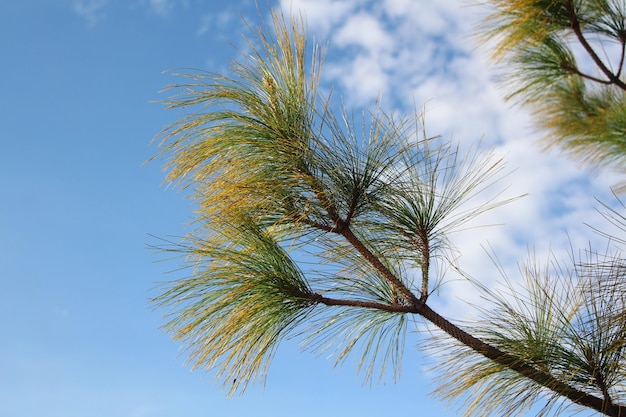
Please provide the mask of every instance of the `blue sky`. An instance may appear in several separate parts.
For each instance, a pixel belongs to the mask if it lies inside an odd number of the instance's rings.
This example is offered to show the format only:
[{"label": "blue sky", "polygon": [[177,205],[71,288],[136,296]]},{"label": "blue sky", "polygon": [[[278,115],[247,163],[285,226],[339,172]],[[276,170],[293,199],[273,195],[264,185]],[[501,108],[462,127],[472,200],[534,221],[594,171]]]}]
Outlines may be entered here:
[{"label": "blue sky", "polygon": [[[157,237],[182,236],[193,214],[192,207],[179,191],[165,189],[159,162],[143,163],[158,150],[149,144],[154,135],[182,114],[167,111],[156,101],[166,97],[158,91],[176,79],[164,70],[194,68],[225,71],[235,52],[227,41],[238,45],[245,30],[240,15],[255,23],[260,18],[253,1],[152,0],[28,0],[0,2],[0,54],[3,60],[0,81],[0,171],[3,193],[0,203],[0,323],[4,336],[0,348],[0,417],[46,417],[287,416],[414,414],[451,417],[456,413],[427,396],[433,387],[424,371],[428,359],[415,350],[410,337],[400,382],[363,387],[352,362],[333,369],[331,360],[300,352],[294,341],[279,348],[265,387],[251,387],[243,397],[229,399],[201,372],[189,372],[178,346],[159,330],[163,314],[148,303],[158,282],[178,276],[166,273],[178,266],[147,248]],[[481,246],[488,243],[497,248],[506,268],[515,269],[515,260],[524,256],[529,242],[544,250],[565,248],[568,238],[578,245],[594,238],[580,223],[596,218],[594,196],[609,201],[610,172],[592,176],[557,154],[540,153],[526,115],[502,101],[503,91],[493,83],[491,68],[471,37],[482,10],[465,7],[463,1],[415,2],[400,0],[296,0],[276,5],[302,11],[308,18],[311,35],[329,44],[324,82],[335,87],[350,106],[369,106],[379,95],[390,110],[411,111],[414,103],[427,106],[427,129],[434,134],[452,135],[465,145],[481,140],[509,160],[508,195],[531,194],[485,221],[505,225],[466,233],[456,241],[467,271],[484,274],[487,283],[498,278]],[[449,317],[463,317],[467,307],[455,301],[462,295],[471,302],[475,296],[466,286],[447,284],[436,302]]]}]

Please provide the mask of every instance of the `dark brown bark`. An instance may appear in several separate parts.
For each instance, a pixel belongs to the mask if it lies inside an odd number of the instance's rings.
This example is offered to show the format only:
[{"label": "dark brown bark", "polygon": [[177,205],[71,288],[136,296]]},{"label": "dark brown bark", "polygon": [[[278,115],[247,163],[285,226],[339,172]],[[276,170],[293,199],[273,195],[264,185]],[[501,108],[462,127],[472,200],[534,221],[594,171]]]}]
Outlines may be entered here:
[{"label": "dark brown bark", "polygon": [[420,300],[406,287],[402,281],[397,278],[360,240],[352,231],[349,227],[344,227],[341,231],[341,235],[378,271],[402,296],[408,304],[410,306],[416,306],[421,304]]},{"label": "dark brown bark", "polygon": [[352,231],[347,224],[338,231],[387,281],[397,289],[409,305],[382,304],[371,302],[329,299],[318,294],[312,295],[313,300],[328,305],[339,305],[370,308],[378,308],[385,311],[401,313],[411,313],[419,315],[467,347],[491,360],[532,380],[544,387],[566,398],[579,405],[593,409],[608,416],[619,417],[626,417],[626,406],[615,405],[605,399],[599,398],[577,389],[555,378],[549,373],[532,366],[519,357],[502,351],[473,336],[458,326],[443,317],[427,306],[425,298],[417,298],[380,260],[377,256],[368,249]]},{"label": "dark brown bark", "polygon": [[329,298],[316,293],[304,295],[313,301],[329,306],[344,306],[366,308],[370,308],[395,313],[412,313],[415,308],[400,304],[386,304],[375,302],[359,300],[352,300]]},{"label": "dark brown bark", "polygon": [[507,354],[471,335],[438,314],[425,304],[418,307],[417,313],[446,333],[466,346],[501,365],[515,371],[558,394],[567,398],[575,403],[595,410],[609,416],[626,416],[626,407],[612,404],[602,399],[578,390],[556,379],[550,374],[535,368],[514,355]]},{"label": "dark brown bark", "polygon": [[574,7],[572,0],[566,0],[565,4],[568,11],[572,30],[580,43],[591,58],[600,70],[608,79],[611,83],[624,90],[626,90],[626,84],[619,79],[619,74],[614,74],[604,63],[597,54],[583,35],[579,20]]},{"label": "dark brown bark", "polygon": [[501,365],[518,373],[534,381],[540,385],[566,398],[579,405],[593,409],[606,415],[615,417],[626,416],[626,407],[613,404],[610,400],[599,398],[579,390],[558,380],[548,373],[534,367],[525,362],[520,358],[502,351],[495,347],[490,345],[475,337],[437,313],[424,303],[419,303],[413,306],[386,304],[367,301],[336,299],[327,297],[317,294],[307,294],[308,298],[315,302],[330,306],[344,306],[362,308],[371,308],[401,314],[411,313],[419,315],[453,338],[474,351]]}]

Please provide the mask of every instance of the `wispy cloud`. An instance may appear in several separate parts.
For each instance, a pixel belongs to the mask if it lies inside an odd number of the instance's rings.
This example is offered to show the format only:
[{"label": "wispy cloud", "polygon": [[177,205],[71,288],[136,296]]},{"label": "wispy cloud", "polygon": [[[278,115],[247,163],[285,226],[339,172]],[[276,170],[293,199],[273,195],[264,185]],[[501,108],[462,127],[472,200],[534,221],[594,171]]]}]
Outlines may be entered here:
[{"label": "wispy cloud", "polygon": [[74,0],[73,7],[73,11],[82,18],[86,21],[88,26],[91,27],[95,26],[104,16],[104,12],[103,10],[107,4],[109,0]]}]

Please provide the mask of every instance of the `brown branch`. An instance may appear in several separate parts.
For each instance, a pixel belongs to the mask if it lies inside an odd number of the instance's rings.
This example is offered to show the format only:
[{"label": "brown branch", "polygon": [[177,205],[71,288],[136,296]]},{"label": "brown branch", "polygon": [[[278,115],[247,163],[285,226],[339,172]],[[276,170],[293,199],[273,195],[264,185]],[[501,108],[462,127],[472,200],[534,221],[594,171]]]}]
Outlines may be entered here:
[{"label": "brown branch", "polygon": [[420,300],[425,303],[429,295],[429,283],[430,261],[430,244],[429,240],[428,233],[424,228],[420,228],[419,233],[419,237],[421,241],[420,250],[422,253],[422,263],[421,267],[422,279],[422,284],[421,295]]},{"label": "brown branch", "polygon": [[578,40],[597,66],[608,78],[611,84],[613,84],[626,91],[626,84],[620,80],[620,78],[609,69],[599,57],[583,35],[577,15],[571,0],[566,0],[565,4],[568,11],[571,24],[571,28],[574,32]]},{"label": "brown branch", "polygon": [[596,382],[602,393],[604,398],[605,407],[608,408],[613,406],[613,401],[610,394],[609,390],[606,384],[606,381],[603,375],[598,368],[591,352],[591,348],[587,348],[585,352],[586,359],[588,360],[589,370],[592,376]]},{"label": "brown branch", "polygon": [[578,68],[567,65],[561,65],[560,68],[562,69],[566,72],[577,75],[588,80],[607,85],[609,85],[613,84],[613,82],[608,80],[598,78],[582,72]]},{"label": "brown branch", "polygon": [[326,297],[317,293],[311,293],[313,294],[304,295],[311,300],[329,306],[341,306],[365,308],[375,309],[395,313],[413,313],[415,308],[401,304],[387,304],[369,301],[360,300],[338,299]]},{"label": "brown branch", "polygon": [[595,410],[606,415],[615,417],[626,416],[626,406],[617,405],[574,388],[569,385],[558,380],[548,373],[540,370],[528,364],[518,357],[504,352],[488,344],[473,336],[441,316],[425,304],[417,306],[416,313],[420,315],[453,338],[485,357],[534,381],[540,385],[570,400],[575,403]]},{"label": "brown branch", "polygon": [[601,413],[614,417],[626,416],[626,406],[616,405],[572,387],[549,374],[530,365],[520,358],[502,351],[473,336],[443,317],[427,306],[424,299],[418,299],[358,238],[349,227],[342,227],[338,233],[345,237],[362,256],[397,289],[409,304],[408,306],[398,305],[391,305],[372,302],[328,299],[315,293],[316,301],[329,305],[339,305],[370,308],[377,308],[390,312],[418,314],[449,335],[474,351],[509,369],[513,370],[577,404],[591,408]]},{"label": "brown branch", "polygon": [[429,294],[428,286],[429,287],[430,253],[430,247],[427,232],[422,229],[419,234],[419,241],[408,232],[399,226],[397,230],[407,238],[411,243],[417,247],[422,257],[421,263],[422,283],[420,298],[421,303],[425,303]]},{"label": "brown branch", "polygon": [[349,209],[344,221],[346,225],[350,226],[349,225],[356,210],[356,208],[358,201],[358,197],[355,195],[353,195]]},{"label": "brown branch", "polygon": [[416,306],[422,303],[395,275],[380,261],[378,257],[371,252],[352,231],[348,226],[339,228],[338,232],[376,269],[402,296],[410,306]]},{"label": "brown branch", "polygon": [[502,351],[495,347],[490,345],[475,337],[440,315],[423,303],[411,306],[396,304],[387,304],[369,301],[341,299],[336,299],[323,296],[317,293],[301,294],[312,301],[329,306],[340,306],[376,309],[393,313],[406,314],[418,314],[459,342],[500,365],[516,372],[544,387],[562,396],[579,405],[593,409],[603,414],[615,417],[626,416],[626,406],[613,404],[607,392],[604,399],[589,394],[579,390],[555,378],[547,372],[538,369],[516,356]]},{"label": "brown branch", "polygon": [[616,405],[609,400],[599,398],[577,389],[555,378],[550,374],[534,367],[518,357],[502,351],[473,336],[438,314],[425,304],[424,288],[422,288],[422,296],[419,300],[413,292],[388,269],[380,260],[352,231],[348,223],[341,219],[331,201],[327,198],[321,187],[316,189],[316,194],[322,204],[326,208],[329,217],[335,225],[331,227],[312,221],[307,218],[301,219],[306,223],[321,230],[338,234],[342,236],[396,289],[408,304],[389,304],[359,300],[350,300],[329,298],[316,293],[301,294],[314,302],[330,306],[341,306],[361,308],[370,308],[400,314],[407,313],[418,314],[459,342],[485,357],[534,381],[540,385],[580,405],[591,408],[601,413],[611,416],[626,416],[626,406]]},{"label": "brown branch", "polygon": [[598,372],[598,368],[594,368],[593,375],[595,379],[603,394],[605,407],[607,410],[614,407],[614,404],[604,378],[602,374]]},{"label": "brown branch", "polygon": [[333,232],[337,229],[336,228],[335,226],[328,226],[321,223],[319,223],[306,217],[303,217],[295,215],[296,216],[292,216],[296,222],[300,222],[312,227],[320,230],[326,232]]},{"label": "brown branch", "polygon": [[626,51],[626,40],[624,39],[622,34],[621,45],[621,51],[619,65],[616,75],[618,76],[616,77],[620,77],[622,73],[624,62]]}]

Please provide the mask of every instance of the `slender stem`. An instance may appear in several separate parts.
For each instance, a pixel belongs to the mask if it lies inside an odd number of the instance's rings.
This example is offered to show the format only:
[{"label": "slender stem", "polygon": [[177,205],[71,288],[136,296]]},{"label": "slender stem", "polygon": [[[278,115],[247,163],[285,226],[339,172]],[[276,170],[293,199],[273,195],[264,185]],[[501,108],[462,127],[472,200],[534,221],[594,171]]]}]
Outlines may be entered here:
[{"label": "slender stem", "polygon": [[353,194],[349,209],[347,214],[345,218],[345,222],[348,226],[349,225],[355,213],[358,202],[358,196],[355,194]]},{"label": "slender stem", "polygon": [[296,222],[301,222],[314,228],[321,230],[325,232],[332,232],[336,230],[336,226],[328,226],[315,221],[305,217],[301,217],[296,215],[292,216]]},{"label": "slender stem", "polygon": [[422,284],[421,295],[420,300],[425,303],[429,295],[429,282],[430,260],[430,243],[427,230],[420,230],[420,236],[421,244],[419,248],[422,254],[422,263],[421,267],[422,279]]},{"label": "slender stem", "polygon": [[609,85],[613,84],[613,82],[608,80],[602,79],[586,74],[582,72],[577,68],[564,65],[560,67],[565,71],[572,74],[575,74],[591,81],[607,85]]},{"label": "slender stem", "polygon": [[376,309],[396,313],[411,313],[415,311],[414,307],[400,304],[387,304],[367,301],[359,300],[338,299],[326,297],[317,293],[311,293],[313,294],[304,295],[312,300],[312,301],[321,303],[330,306],[343,306]]},{"label": "slender stem", "polygon": [[419,240],[399,226],[397,230],[405,236],[411,243],[417,247],[422,256],[421,262],[422,284],[420,299],[422,303],[426,302],[429,294],[429,281],[430,259],[430,246],[427,232],[422,230],[419,234]]}]

